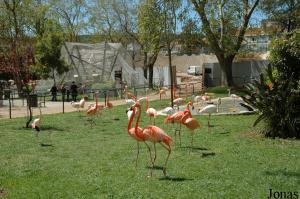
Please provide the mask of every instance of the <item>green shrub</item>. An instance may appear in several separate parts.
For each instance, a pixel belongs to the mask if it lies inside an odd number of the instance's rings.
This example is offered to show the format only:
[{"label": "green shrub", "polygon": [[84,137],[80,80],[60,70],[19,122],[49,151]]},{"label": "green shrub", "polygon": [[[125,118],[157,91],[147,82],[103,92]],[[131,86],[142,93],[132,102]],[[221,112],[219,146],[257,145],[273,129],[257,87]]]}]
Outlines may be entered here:
[{"label": "green shrub", "polygon": [[253,83],[246,86],[247,90],[247,94],[243,98],[248,103],[259,110],[260,114],[254,124],[255,125],[261,121],[265,121],[267,127],[263,132],[266,136],[283,138],[292,137],[300,138],[300,92],[299,88],[300,82],[300,37],[299,32],[296,31],[285,35],[281,38],[277,39],[272,42],[272,49],[270,55],[270,62],[266,74],[261,74],[260,80],[255,80]]}]

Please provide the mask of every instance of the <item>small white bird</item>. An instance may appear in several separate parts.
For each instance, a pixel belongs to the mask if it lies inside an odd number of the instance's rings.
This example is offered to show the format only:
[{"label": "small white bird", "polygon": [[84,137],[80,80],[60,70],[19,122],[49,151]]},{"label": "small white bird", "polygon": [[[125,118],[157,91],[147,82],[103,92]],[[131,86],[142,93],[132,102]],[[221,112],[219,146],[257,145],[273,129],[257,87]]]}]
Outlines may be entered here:
[{"label": "small white bird", "polygon": [[84,97],[78,102],[76,102],[72,101],[71,103],[72,107],[77,109],[78,112],[80,108],[83,109],[86,101],[86,97]]},{"label": "small white bird", "polygon": [[198,102],[202,101],[202,96],[195,96],[194,99],[194,103],[200,103]]},{"label": "small white bird", "polygon": [[137,109],[132,106],[132,107],[126,109],[126,113],[129,121],[131,116],[133,113],[133,107],[137,113]]},{"label": "small white bird", "polygon": [[126,104],[129,106],[131,106],[135,104],[137,102],[135,100],[131,99],[125,99]]},{"label": "small white bird", "polygon": [[185,102],[183,98],[178,98],[173,100],[173,104],[177,106],[179,110],[179,106],[183,105],[184,103],[185,105]]},{"label": "small white bird", "polygon": [[233,98],[234,104],[235,107],[236,103],[235,105],[236,99],[237,99],[241,98],[239,96],[235,94],[231,94],[230,97]]},{"label": "small white bird", "polygon": [[34,120],[32,124],[31,125],[32,129],[35,129],[37,131],[36,136],[38,136],[40,131],[40,126],[42,119],[42,114],[40,104],[39,106],[39,117],[35,119]]},{"label": "small white bird", "polygon": [[213,104],[209,105],[206,106],[200,110],[199,109],[199,113],[207,113],[209,114],[208,121],[208,129],[210,133],[210,117],[212,113],[216,113],[218,109],[218,106],[217,108],[218,104],[217,106]]},{"label": "small white bird", "polygon": [[146,97],[146,113],[150,118],[151,121],[153,117],[153,124],[155,124],[155,119],[157,115],[157,113],[156,109],[152,108],[149,108],[149,99],[150,98]]},{"label": "small white bird", "polygon": [[175,110],[171,107],[168,107],[164,108],[161,112],[164,114],[171,115],[175,113]]}]

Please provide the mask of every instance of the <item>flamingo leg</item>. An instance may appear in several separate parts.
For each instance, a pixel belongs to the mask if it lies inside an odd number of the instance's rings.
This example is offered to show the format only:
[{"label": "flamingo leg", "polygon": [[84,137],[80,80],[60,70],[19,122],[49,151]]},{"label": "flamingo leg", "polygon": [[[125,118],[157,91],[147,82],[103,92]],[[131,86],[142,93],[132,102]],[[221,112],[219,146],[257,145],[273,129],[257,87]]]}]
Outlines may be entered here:
[{"label": "flamingo leg", "polygon": [[[176,144],[176,139],[177,127],[175,127],[175,122],[173,121],[172,123],[174,131],[174,138]],[[178,124],[177,123],[177,125],[178,125]]]},{"label": "flamingo leg", "polygon": [[137,165],[139,153],[139,148],[140,148],[139,146],[139,142],[137,140],[137,154],[135,162],[136,164],[135,163],[135,168],[137,168]]},{"label": "flamingo leg", "polygon": [[155,151],[154,155],[153,164],[153,166],[155,162],[157,157],[156,148],[156,143],[152,144],[154,145],[154,153]]},{"label": "flamingo leg", "polygon": [[152,176],[155,163],[157,155],[156,154],[156,143],[153,143],[154,147],[154,153],[155,151],[154,155],[152,167],[150,172],[150,176]]},{"label": "flamingo leg", "polygon": [[148,144],[144,141],[144,142],[148,149],[150,157],[151,164],[154,165],[154,163],[152,159],[151,150]]},{"label": "flamingo leg", "polygon": [[165,145],[161,143],[160,143],[168,152],[168,156],[167,156],[163,170],[164,176],[166,176],[166,170],[168,161],[171,153],[171,149],[170,145]]}]

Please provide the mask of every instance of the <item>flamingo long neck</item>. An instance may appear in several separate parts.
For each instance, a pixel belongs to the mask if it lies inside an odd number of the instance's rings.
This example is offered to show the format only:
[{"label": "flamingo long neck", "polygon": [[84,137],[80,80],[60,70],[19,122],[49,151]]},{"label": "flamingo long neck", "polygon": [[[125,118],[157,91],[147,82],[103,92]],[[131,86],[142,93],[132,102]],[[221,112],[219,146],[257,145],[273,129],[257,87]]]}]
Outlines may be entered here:
[{"label": "flamingo long neck", "polygon": [[187,115],[188,113],[191,118],[192,118],[192,115],[190,109],[191,104],[189,103],[188,103],[186,108],[187,112]]},{"label": "flamingo long neck", "polygon": [[41,107],[39,105],[39,110],[40,114],[39,117],[41,121],[42,116]]},{"label": "flamingo long neck", "polygon": [[139,138],[143,138],[143,133],[139,131],[138,130],[138,123],[140,119],[141,113],[141,108],[142,107],[138,106],[138,112],[139,110],[138,115],[135,125],[135,133]]},{"label": "flamingo long neck", "polygon": [[131,114],[130,119],[128,123],[128,133],[131,128],[131,124],[132,126],[133,119],[135,115],[135,109],[133,109],[133,113]]},{"label": "flamingo long neck", "polygon": [[141,113],[141,109],[139,105],[138,110],[138,115],[135,125],[136,132],[137,132],[138,124],[140,119]]}]

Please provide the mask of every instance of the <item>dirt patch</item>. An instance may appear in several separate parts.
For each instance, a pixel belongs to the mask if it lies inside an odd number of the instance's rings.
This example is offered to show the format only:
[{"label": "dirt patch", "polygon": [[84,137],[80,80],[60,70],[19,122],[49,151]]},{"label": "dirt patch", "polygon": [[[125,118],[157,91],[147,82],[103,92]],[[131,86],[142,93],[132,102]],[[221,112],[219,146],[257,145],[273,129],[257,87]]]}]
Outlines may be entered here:
[{"label": "dirt patch", "polygon": [[4,189],[5,188],[0,188],[0,198],[5,196],[7,193]]},{"label": "dirt patch", "polygon": [[240,134],[241,137],[256,138],[261,138],[265,137],[261,134],[257,132],[251,131],[253,132],[245,132]]}]

